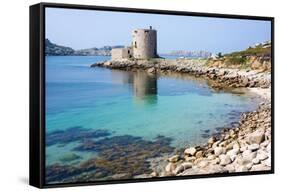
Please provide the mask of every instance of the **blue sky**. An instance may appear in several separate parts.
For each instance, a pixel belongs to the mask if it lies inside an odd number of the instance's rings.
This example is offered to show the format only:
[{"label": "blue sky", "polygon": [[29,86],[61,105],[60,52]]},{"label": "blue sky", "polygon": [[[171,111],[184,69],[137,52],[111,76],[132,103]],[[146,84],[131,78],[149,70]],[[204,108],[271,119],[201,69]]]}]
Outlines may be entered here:
[{"label": "blue sky", "polygon": [[131,41],[131,34],[133,29],[138,28],[147,28],[151,26],[157,30],[158,50],[159,53],[166,53],[175,50],[187,50],[194,51],[203,50],[215,53],[221,52],[226,53],[247,48],[249,46],[259,42],[270,40],[271,32],[270,21],[213,18],[201,17],[181,16],[149,14],[100,11],[56,8],[46,8],[46,38],[57,44],[71,47],[77,49],[96,47],[101,47],[107,45],[130,45]]}]

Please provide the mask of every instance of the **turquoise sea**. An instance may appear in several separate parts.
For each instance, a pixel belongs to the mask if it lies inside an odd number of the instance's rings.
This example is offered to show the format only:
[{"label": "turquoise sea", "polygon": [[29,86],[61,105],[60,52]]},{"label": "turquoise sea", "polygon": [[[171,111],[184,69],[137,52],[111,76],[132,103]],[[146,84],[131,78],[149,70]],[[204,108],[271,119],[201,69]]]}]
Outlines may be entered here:
[{"label": "turquoise sea", "polygon": [[[140,71],[132,72],[105,69],[103,68],[90,68],[90,65],[97,62],[110,59],[110,57],[100,56],[46,56],[46,133],[65,131],[74,127],[95,130],[105,130],[110,133],[108,137],[113,136],[132,135],[148,141],[152,140],[158,136],[164,136],[172,139],[171,146],[178,148],[183,148],[190,145],[200,144],[207,140],[209,136],[219,128],[229,125],[233,122],[237,122],[242,112],[253,110],[257,107],[257,100],[253,97],[247,94],[236,94],[224,91],[216,92],[209,87],[206,80],[200,80],[187,75],[176,74],[172,75],[153,76]],[[77,140],[72,142],[68,142],[64,144],[48,144],[46,150],[46,163],[49,165],[62,161],[63,156],[70,152],[78,155],[76,162],[86,160],[98,155],[98,152],[90,152],[74,151],[72,150],[80,144]]]}]

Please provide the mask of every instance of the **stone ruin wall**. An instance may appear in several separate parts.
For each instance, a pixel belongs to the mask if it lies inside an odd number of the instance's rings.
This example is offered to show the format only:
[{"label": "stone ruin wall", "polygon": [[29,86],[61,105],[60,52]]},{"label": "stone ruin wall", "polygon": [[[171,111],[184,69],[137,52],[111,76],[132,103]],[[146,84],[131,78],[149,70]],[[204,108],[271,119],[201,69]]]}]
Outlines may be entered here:
[{"label": "stone ruin wall", "polygon": [[111,50],[111,59],[114,60],[127,59],[132,57],[133,55],[133,51],[131,47],[128,47],[124,48],[115,48]]}]

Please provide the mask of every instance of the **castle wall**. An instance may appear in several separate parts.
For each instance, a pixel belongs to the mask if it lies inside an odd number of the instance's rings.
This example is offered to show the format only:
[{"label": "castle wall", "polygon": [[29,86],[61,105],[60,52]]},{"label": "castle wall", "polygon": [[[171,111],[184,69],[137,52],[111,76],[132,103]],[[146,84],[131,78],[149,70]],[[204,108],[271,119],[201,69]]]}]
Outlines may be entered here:
[{"label": "castle wall", "polygon": [[157,31],[152,29],[136,29],[138,30],[134,30],[132,35],[133,37],[132,45],[133,49],[133,57],[141,59],[144,58],[144,59],[153,58],[157,57]]},{"label": "castle wall", "polygon": [[111,58],[112,60],[125,59],[131,58],[133,55],[133,49],[131,47],[128,47],[124,48],[115,48],[111,50]]}]

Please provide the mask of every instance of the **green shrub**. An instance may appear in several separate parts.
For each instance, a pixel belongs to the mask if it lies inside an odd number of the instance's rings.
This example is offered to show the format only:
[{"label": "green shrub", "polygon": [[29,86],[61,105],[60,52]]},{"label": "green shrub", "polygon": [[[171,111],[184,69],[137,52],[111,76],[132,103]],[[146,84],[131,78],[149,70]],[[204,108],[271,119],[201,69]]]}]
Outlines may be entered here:
[{"label": "green shrub", "polygon": [[229,56],[231,57],[227,57],[226,62],[227,65],[241,65],[246,64],[246,57],[242,56]]},{"label": "green shrub", "polygon": [[264,48],[260,46],[257,47],[253,48],[251,48],[251,47],[243,51],[234,52],[226,55],[227,56],[232,57],[243,56],[241,57],[250,56],[259,56],[270,55],[271,53],[271,48]]}]

